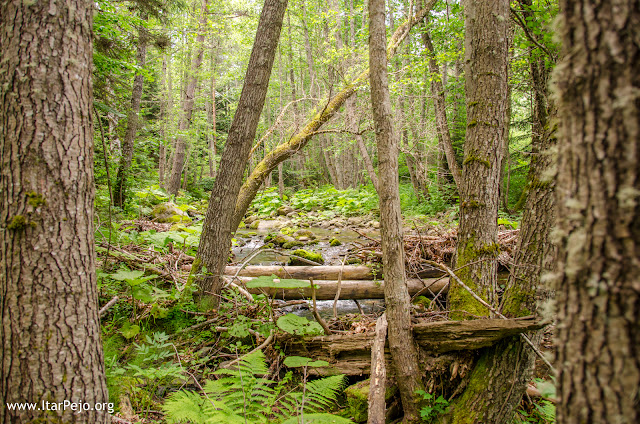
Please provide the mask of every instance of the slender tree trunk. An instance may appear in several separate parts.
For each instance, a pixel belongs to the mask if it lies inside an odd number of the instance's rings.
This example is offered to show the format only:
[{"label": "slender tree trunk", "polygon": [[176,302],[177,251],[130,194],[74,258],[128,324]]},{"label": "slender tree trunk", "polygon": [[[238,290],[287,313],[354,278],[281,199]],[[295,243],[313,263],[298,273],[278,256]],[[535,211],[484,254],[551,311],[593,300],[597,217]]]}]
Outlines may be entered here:
[{"label": "slender tree trunk", "polygon": [[[232,123],[225,148],[223,152],[220,168],[211,195],[196,260],[192,269],[192,277],[198,277],[203,309],[217,308],[224,270],[231,245],[231,237],[237,226],[232,228],[234,209],[228,206],[235,204],[241,185],[259,120],[264,104],[287,3],[287,0],[265,0],[248,66],[244,84],[237,110]],[[205,265],[208,275],[203,278],[197,276]]]},{"label": "slender tree trunk", "polygon": [[445,154],[447,164],[455,183],[456,187],[460,190],[461,184],[461,172],[456,159],[446,114],[446,103],[444,87],[441,77],[441,73],[435,57],[435,52],[431,40],[429,30],[425,28],[422,34],[423,43],[430,55],[428,62],[429,70],[431,74],[431,90],[434,97],[434,103],[436,115],[436,126],[440,145]]},{"label": "slender tree trunk", "polygon": [[203,61],[204,49],[204,41],[207,30],[208,0],[202,0],[201,7],[201,20],[199,26],[198,34],[196,38],[196,53],[192,59],[190,71],[187,78],[188,82],[184,95],[182,116],[178,128],[179,132],[176,142],[176,148],[173,155],[173,160],[170,180],[167,185],[167,192],[177,196],[180,186],[182,171],[184,167],[185,155],[187,143],[184,133],[190,128],[195,99],[195,94],[198,78],[198,71]]},{"label": "slender tree trunk", "polygon": [[385,0],[369,0],[369,55],[371,98],[378,150],[380,178],[379,189],[379,197],[381,221],[381,239],[385,277],[385,301],[388,324],[388,336],[393,365],[405,415],[404,422],[419,422],[419,417],[415,392],[422,387],[417,352],[413,340],[411,327],[410,298],[406,283],[402,223],[400,207],[398,164],[398,141],[393,129],[387,71],[385,10]]},{"label": "slender tree trunk", "polygon": [[160,131],[159,156],[158,179],[160,187],[164,187],[165,171],[167,160],[166,137],[168,103],[167,100],[167,55],[163,54],[162,71],[161,87],[160,112]]},{"label": "slender tree trunk", "polygon": [[[467,113],[468,118],[460,195],[460,221],[458,233],[456,267],[460,268],[459,277],[474,291],[494,305],[497,282],[497,219],[500,175],[503,152],[504,125],[506,117],[507,91],[507,34],[509,11],[508,0],[497,0],[489,2],[467,2],[465,8],[465,45]],[[487,315],[488,311],[465,290],[457,284],[453,284],[449,293],[449,307],[453,310],[463,310],[478,316]]]},{"label": "slender tree trunk", "polygon": [[640,422],[640,325],[640,169],[638,165],[640,146],[640,46],[638,35],[640,8],[637,1],[597,2],[582,0],[563,0],[561,4],[563,59],[556,76],[560,128],[557,193],[559,251],[556,272],[557,343],[556,362],[559,374],[557,380],[560,400],[557,406],[558,423],[613,423],[628,424]]},{"label": "slender tree trunk", "polygon": [[212,46],[211,55],[211,61],[210,65],[212,74],[211,78],[210,93],[209,119],[211,135],[209,137],[209,152],[208,156],[209,168],[209,177],[215,177],[216,169],[216,162],[215,158],[216,154],[217,129],[216,114],[216,86],[215,67],[218,44],[217,40],[214,48]]},{"label": "slender tree trunk", "polygon": [[[67,423],[110,423],[98,311],[94,243],[94,196],[91,64],[93,8],[91,2],[70,0],[63,2],[39,2],[5,1],[0,4],[0,158],[0,393],[0,423],[62,422]],[[60,403],[64,401],[88,403],[92,410],[47,410],[46,401]],[[35,403],[36,409],[10,410],[7,403]]]},{"label": "slender tree trunk", "polygon": [[378,178],[372,161],[368,152],[365,144],[364,139],[361,135],[356,135],[356,141],[364,162],[367,172],[376,192],[378,192],[379,187]]},{"label": "slender tree trunk", "polygon": [[[136,59],[136,65],[138,69],[135,74],[132,91],[131,100],[131,108],[128,113],[126,134],[122,146],[122,153],[117,173],[116,182],[114,188],[114,205],[123,208],[126,202],[127,196],[127,182],[132,162],[135,139],[139,120],[140,106],[143,90],[144,77],[143,70],[145,66],[148,37],[145,27],[141,25],[138,29],[138,41]],[[146,13],[140,13],[141,20],[146,21],[147,17]]]}]

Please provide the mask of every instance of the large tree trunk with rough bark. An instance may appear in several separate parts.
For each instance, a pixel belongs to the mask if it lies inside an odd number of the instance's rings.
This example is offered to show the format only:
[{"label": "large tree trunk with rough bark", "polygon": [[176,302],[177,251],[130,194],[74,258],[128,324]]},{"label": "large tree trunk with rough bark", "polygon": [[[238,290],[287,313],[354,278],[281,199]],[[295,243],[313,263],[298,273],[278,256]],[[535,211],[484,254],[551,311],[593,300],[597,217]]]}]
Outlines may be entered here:
[{"label": "large tree trunk with rough bark", "polygon": [[173,160],[170,178],[166,187],[167,191],[173,195],[177,195],[181,184],[181,178],[185,165],[185,155],[187,148],[187,141],[184,134],[190,128],[195,100],[195,95],[198,78],[198,71],[203,61],[204,49],[204,41],[207,30],[208,10],[208,0],[202,0],[201,11],[201,20],[199,26],[198,34],[196,38],[196,53],[192,59],[187,86],[184,94],[184,98],[182,104],[182,115],[180,120],[178,129],[179,133],[176,140],[176,148],[173,154]]},{"label": "large tree trunk with rough bark", "polygon": [[[223,153],[219,170],[211,195],[205,220],[197,257],[192,270],[192,277],[197,278],[204,308],[217,307],[222,286],[222,277],[231,245],[231,236],[236,227],[231,228],[234,210],[230,205],[235,205],[242,182],[242,178],[248,162],[249,155],[263,107],[287,4],[287,0],[265,0],[237,110],[232,123]],[[207,268],[207,276],[199,276],[203,265]]]},{"label": "large tree trunk with rough bark", "polygon": [[[0,347],[0,423],[62,422],[69,423],[106,423],[110,421],[104,402],[108,403],[97,304],[93,217],[94,199],[91,65],[92,61],[92,3],[87,1],[27,2],[4,1],[0,6],[0,167]],[[86,402],[93,408],[97,403],[104,410],[71,411],[53,411],[41,406],[43,401],[64,402]],[[10,410],[7,403],[35,403],[37,408],[29,410]]]},{"label": "large tree trunk with rough bark", "polygon": [[640,6],[637,1],[597,2],[582,0],[561,1],[563,58],[555,76],[560,127],[558,137],[559,155],[556,187],[559,247],[555,278],[557,318],[557,342],[556,363],[559,374],[557,380],[560,400],[557,405],[558,423],[615,423],[628,424],[640,422],[640,325],[640,169],[638,165],[640,146],[640,42],[637,34],[640,23]]},{"label": "large tree trunk with rough bark", "polygon": [[414,344],[411,328],[411,303],[406,283],[402,222],[399,192],[398,141],[393,129],[387,70],[385,9],[385,0],[369,0],[369,56],[371,99],[378,151],[379,165],[379,185],[378,190],[381,220],[381,241],[383,253],[383,265],[385,272],[385,301],[388,324],[388,336],[394,371],[402,402],[406,422],[419,422],[419,416],[415,393],[423,386],[419,371],[417,350]]},{"label": "large tree trunk with rough bark", "polygon": [[[498,0],[489,2],[465,2],[465,37],[467,114],[468,118],[462,176],[460,183],[460,223],[458,233],[456,265],[460,279],[475,292],[493,305],[497,306],[496,292],[497,280],[497,219],[501,166],[504,142],[507,104],[507,69],[508,61],[507,48],[509,5],[508,0]],[[470,382],[462,395],[453,401],[447,413],[441,418],[441,422],[454,423],[496,423],[509,422],[505,417],[519,401],[511,387],[522,387],[524,371],[529,367],[526,361],[517,361],[525,347],[512,338],[483,351],[472,373]],[[453,282],[449,292],[449,308],[454,311],[465,311],[477,316],[489,315],[489,311],[457,283]]]},{"label": "large tree trunk with rough bark", "polygon": [[[138,30],[138,41],[136,59],[136,65],[138,69],[135,74],[132,90],[131,101],[131,108],[128,113],[126,134],[122,146],[121,156],[114,188],[114,205],[123,208],[127,199],[127,181],[131,169],[135,139],[139,125],[138,125],[144,78],[143,71],[146,61],[146,54],[148,38],[147,30],[141,25]],[[141,13],[141,20],[146,21],[147,17],[146,13]]]},{"label": "large tree trunk with rough bark", "polygon": [[[500,175],[503,152],[504,127],[507,105],[507,36],[509,5],[507,0],[497,0],[490,2],[466,2],[465,7],[465,42],[467,121],[462,178],[460,188],[460,220],[457,245],[457,268],[465,267],[459,271],[459,276],[466,284],[489,302],[494,304],[497,280],[497,221]],[[455,283],[449,293],[450,309],[463,310],[475,315],[487,315],[488,311],[467,292]]]}]

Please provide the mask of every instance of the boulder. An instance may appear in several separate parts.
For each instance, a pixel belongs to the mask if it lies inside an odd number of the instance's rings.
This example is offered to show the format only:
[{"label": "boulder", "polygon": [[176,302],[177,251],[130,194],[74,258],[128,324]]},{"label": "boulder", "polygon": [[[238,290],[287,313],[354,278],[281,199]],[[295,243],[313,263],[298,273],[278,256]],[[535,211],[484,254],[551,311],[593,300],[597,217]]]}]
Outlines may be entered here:
[{"label": "boulder", "polygon": [[281,216],[285,216],[290,213],[295,211],[294,210],[292,207],[285,205],[283,205],[277,209],[277,214]]},{"label": "boulder", "polygon": [[178,208],[178,206],[171,202],[166,202],[160,204],[155,207],[151,213],[154,221],[162,223],[190,222],[193,221],[186,212]]},{"label": "boulder", "polygon": [[[309,251],[302,249],[297,249],[292,254],[300,257],[320,264],[324,264],[324,260],[321,254],[315,252]],[[301,265],[299,266],[312,265],[296,258],[290,257],[288,264],[291,265]]]}]

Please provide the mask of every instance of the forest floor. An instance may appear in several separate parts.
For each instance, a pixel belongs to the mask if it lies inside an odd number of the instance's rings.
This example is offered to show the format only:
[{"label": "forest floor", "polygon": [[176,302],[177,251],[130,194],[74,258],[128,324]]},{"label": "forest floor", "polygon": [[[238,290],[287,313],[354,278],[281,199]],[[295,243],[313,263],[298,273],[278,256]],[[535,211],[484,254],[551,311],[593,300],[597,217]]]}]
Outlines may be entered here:
[{"label": "forest floor", "polygon": [[[221,376],[236,378],[224,367],[236,362],[248,370],[264,368],[279,389],[295,393],[308,390],[308,367],[285,361],[287,337],[312,336],[325,333],[318,320],[336,335],[370,334],[375,330],[375,321],[385,307],[382,299],[359,300],[343,299],[311,301],[303,296],[294,300],[276,300],[263,294],[243,295],[233,286],[250,286],[231,277],[218,313],[200,312],[193,303],[187,281],[199,242],[206,202],[166,199],[160,190],[150,188],[139,198],[138,217],[112,223],[110,232],[104,224],[98,228],[99,283],[105,357],[110,397],[118,406],[118,417],[129,422],[179,422],[184,402],[180,389],[186,390],[200,401],[198,408],[206,415],[205,397],[220,401],[234,399],[233,392],[239,390],[245,397],[253,389],[241,385],[233,389],[214,386]],[[274,191],[268,191],[257,199],[235,235],[229,265],[240,276],[242,268],[299,266],[320,264],[340,270],[335,282],[339,288],[344,267],[366,266],[379,276],[381,267],[380,225],[375,211],[364,207],[370,199],[351,194],[342,198],[332,195],[328,203],[312,192],[303,193],[302,199],[280,199]],[[455,250],[456,229],[455,212],[447,211],[435,216],[406,217],[405,222],[406,273],[409,278],[436,277],[443,274],[432,263],[449,265]],[[336,414],[350,422],[363,422],[362,382],[343,393],[345,385],[359,383],[365,376],[338,380],[320,394],[317,406],[310,403],[305,408],[305,416],[331,405]],[[446,283],[435,292],[415,294],[414,300],[414,318],[429,321],[446,319]],[[501,265],[506,272],[518,232],[516,223],[505,220],[500,231]],[[287,409],[276,397],[270,402],[257,402],[253,407],[261,411],[278,411],[272,415],[283,419],[297,416],[299,408]],[[524,417],[538,416],[538,422],[546,422],[538,410],[540,403],[530,402],[520,414]],[[231,401],[227,405],[232,413],[240,416],[247,406]],[[268,287],[276,281],[276,276],[264,275],[255,279]],[[287,279],[294,288],[309,284],[307,278]],[[254,384],[262,384],[256,374]],[[201,398],[202,386],[207,394]]]}]

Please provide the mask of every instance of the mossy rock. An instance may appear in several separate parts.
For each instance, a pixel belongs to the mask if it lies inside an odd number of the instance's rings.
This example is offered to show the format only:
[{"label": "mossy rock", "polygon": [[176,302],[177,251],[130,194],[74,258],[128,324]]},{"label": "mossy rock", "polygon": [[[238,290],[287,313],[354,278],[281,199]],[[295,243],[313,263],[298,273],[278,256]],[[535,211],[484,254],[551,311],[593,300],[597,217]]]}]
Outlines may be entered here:
[{"label": "mossy rock", "polygon": [[184,224],[180,223],[175,223],[170,227],[169,231],[185,231],[183,230],[187,227]]},{"label": "mossy rock", "polygon": [[259,227],[260,221],[261,220],[255,220],[250,223],[249,228],[253,229],[257,229]]},{"label": "mossy rock", "polygon": [[294,211],[295,210],[291,207],[286,205],[282,205],[284,206],[280,206],[277,210],[277,214],[281,216],[285,216],[290,213]]},{"label": "mossy rock", "polygon": [[[321,254],[303,249],[298,249],[293,252],[293,255],[321,264],[324,264],[324,260]],[[290,257],[288,264],[291,265],[302,265],[300,266],[311,265],[308,263],[300,260],[296,258]]]},{"label": "mossy rock", "polygon": [[303,242],[298,240],[294,240],[294,241],[284,243],[282,246],[285,249],[292,249],[290,248],[302,246],[305,244]]},{"label": "mossy rock", "polygon": [[288,243],[296,241],[293,237],[286,235],[280,234],[271,239],[271,241],[277,245],[282,246]]},{"label": "mossy rock", "polygon": [[329,242],[330,246],[334,247],[342,245],[342,241],[341,243],[337,238],[334,237],[329,240]]},{"label": "mossy rock", "polygon": [[156,206],[151,213],[155,221],[162,223],[192,222],[192,220],[186,212],[177,207],[178,206],[171,202],[166,202]]},{"label": "mossy rock", "polygon": [[307,229],[301,229],[292,234],[298,239],[305,238],[305,236],[308,240],[312,240],[316,238],[316,237],[313,232]]}]

